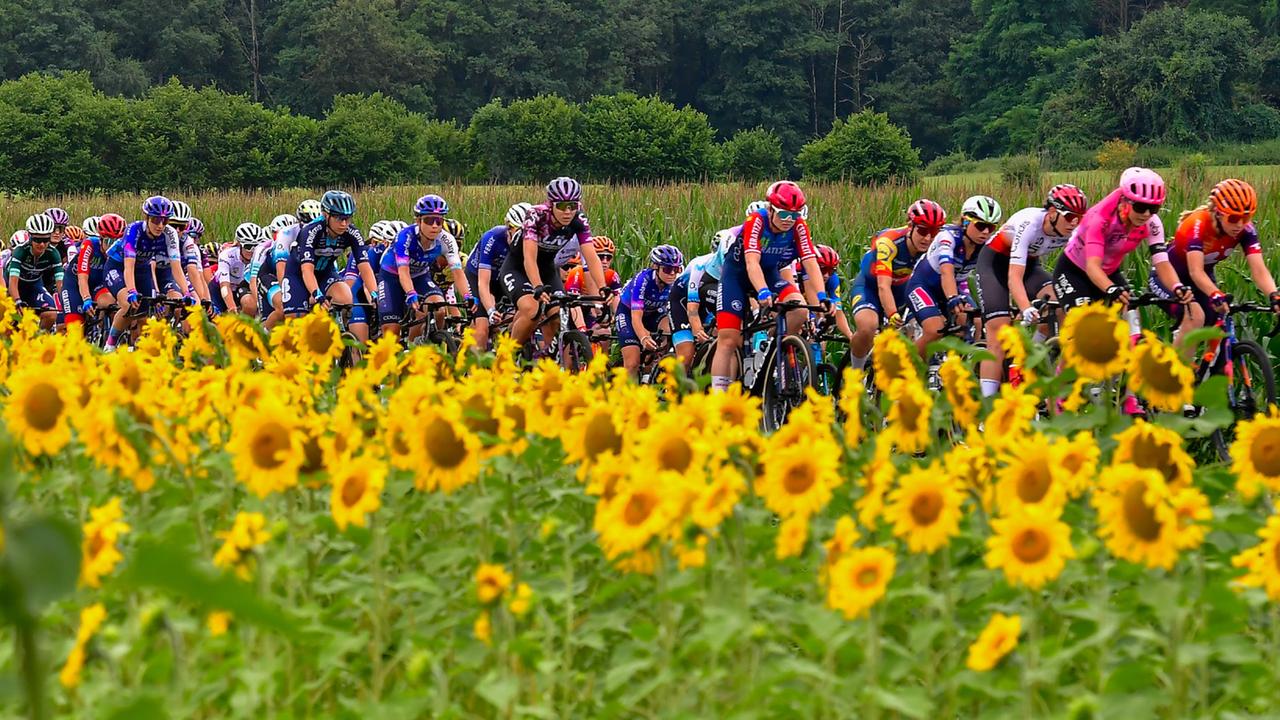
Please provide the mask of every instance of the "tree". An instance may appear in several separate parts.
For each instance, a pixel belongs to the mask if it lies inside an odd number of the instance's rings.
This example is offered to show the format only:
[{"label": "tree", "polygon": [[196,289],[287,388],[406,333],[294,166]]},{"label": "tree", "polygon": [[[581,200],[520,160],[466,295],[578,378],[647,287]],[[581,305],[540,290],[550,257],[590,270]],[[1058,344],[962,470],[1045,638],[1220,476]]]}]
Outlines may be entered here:
[{"label": "tree", "polygon": [[909,134],[889,122],[887,115],[864,110],[844,120],[837,120],[828,135],[804,145],[796,161],[803,169],[805,177],[832,181],[841,180],[861,184],[883,183],[892,180],[908,180],[913,178],[920,165],[919,152],[912,146]]},{"label": "tree", "polygon": [[583,106],[579,131],[576,135],[587,175],[595,178],[622,181],[654,181],[676,179],[697,179],[709,176],[713,170],[714,132],[703,114],[688,108],[677,109],[672,105],[654,97],[641,98],[631,93],[595,96]]},{"label": "tree", "polygon": [[580,127],[581,109],[557,96],[541,95],[532,99],[516,101],[505,107],[498,98],[481,108],[472,116],[469,131],[476,158],[489,178],[496,181],[538,182],[559,175],[577,173],[581,166],[576,151],[575,131]]}]

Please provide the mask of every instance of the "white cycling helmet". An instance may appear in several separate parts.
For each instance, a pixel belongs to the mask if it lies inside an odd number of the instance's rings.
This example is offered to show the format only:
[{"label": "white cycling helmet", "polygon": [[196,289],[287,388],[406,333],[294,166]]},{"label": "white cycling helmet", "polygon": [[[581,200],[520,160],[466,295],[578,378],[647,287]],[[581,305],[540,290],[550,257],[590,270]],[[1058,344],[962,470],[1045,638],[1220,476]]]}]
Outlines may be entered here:
[{"label": "white cycling helmet", "polygon": [[279,214],[266,226],[267,233],[273,234],[279,230],[288,227],[299,224],[297,217],[292,214]]},{"label": "white cycling helmet", "polygon": [[746,209],[746,215],[757,214],[760,210],[768,210],[769,206],[768,202],[761,200],[750,202]]},{"label": "white cycling helmet", "polygon": [[193,215],[191,207],[187,203],[176,200],[172,200],[172,212],[168,220],[169,223],[175,225],[183,225],[187,223],[192,219]]},{"label": "white cycling helmet", "polygon": [[506,213],[505,221],[508,226],[517,227],[522,227],[528,218],[533,208],[532,204],[525,202],[513,204]]},{"label": "white cycling helmet", "polygon": [[390,220],[380,220],[373,223],[369,229],[369,235],[372,240],[384,243],[389,243],[395,239],[396,233],[392,225]]},{"label": "white cycling helmet", "polygon": [[962,216],[981,222],[998,225],[1002,219],[1002,209],[996,200],[988,196],[977,195],[967,198],[962,207]]},{"label": "white cycling helmet", "polygon": [[239,225],[235,231],[235,240],[241,245],[247,247],[255,247],[261,242],[263,233],[263,228],[255,223],[250,222],[246,222]]},{"label": "white cycling helmet", "polygon": [[10,246],[14,248],[26,245],[30,239],[30,233],[25,230],[18,230],[13,233],[10,238],[9,241]]},{"label": "white cycling helmet", "polygon": [[37,213],[28,217],[25,226],[26,231],[32,235],[50,235],[54,232],[55,226],[53,218],[45,213]]},{"label": "white cycling helmet", "polygon": [[393,238],[399,235],[405,228],[410,227],[408,222],[397,220],[387,221],[391,229]]},{"label": "white cycling helmet", "polygon": [[81,226],[86,235],[95,237],[99,235],[98,224],[100,216],[91,216],[83,219]]}]

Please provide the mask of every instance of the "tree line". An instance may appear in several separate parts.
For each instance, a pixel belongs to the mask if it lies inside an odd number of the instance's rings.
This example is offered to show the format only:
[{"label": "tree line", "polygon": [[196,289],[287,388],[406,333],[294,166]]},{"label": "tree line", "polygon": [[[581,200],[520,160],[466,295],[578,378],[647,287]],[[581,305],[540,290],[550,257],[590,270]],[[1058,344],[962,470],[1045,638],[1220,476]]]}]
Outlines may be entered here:
[{"label": "tree line", "polygon": [[[550,96],[590,116],[597,96],[659,101],[704,116],[717,143],[777,138],[783,166],[794,171],[802,147],[856,113],[874,111],[906,130],[923,160],[958,152],[977,157],[1033,152],[1052,157],[1117,138],[1144,143],[1246,142],[1280,135],[1280,0],[902,0],[888,3],[869,0],[552,0],[534,5],[505,0],[475,3],[458,0],[192,0],[163,13],[138,0],[116,2],[0,0],[0,12],[15,30],[0,40],[0,79],[16,80],[31,72],[82,71],[108,101],[145,101],[179,84],[239,95],[282,118],[279,141],[305,144],[351,106],[347,96],[377,96],[432,124],[433,138],[450,126],[470,129],[496,106],[507,111],[519,101]],[[289,156],[289,146],[263,152]]]}]

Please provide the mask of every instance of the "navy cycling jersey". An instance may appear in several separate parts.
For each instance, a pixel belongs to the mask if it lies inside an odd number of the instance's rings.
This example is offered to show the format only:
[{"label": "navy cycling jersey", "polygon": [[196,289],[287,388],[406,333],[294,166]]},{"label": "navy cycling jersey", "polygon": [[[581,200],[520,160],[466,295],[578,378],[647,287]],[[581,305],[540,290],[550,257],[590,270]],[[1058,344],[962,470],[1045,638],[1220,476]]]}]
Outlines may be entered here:
[{"label": "navy cycling jersey", "polygon": [[941,270],[944,265],[951,265],[958,285],[962,284],[965,278],[976,266],[977,258],[980,252],[973,252],[970,258],[966,253],[966,242],[960,225],[947,225],[937,235],[924,255],[917,261],[911,277],[912,283],[931,288],[941,289],[942,285]]},{"label": "navy cycling jersey", "polygon": [[656,271],[652,268],[645,268],[630,280],[624,287],[621,293],[620,306],[632,310],[642,310],[647,313],[665,311],[669,304],[670,284],[664,285],[660,284]]},{"label": "navy cycling jersey", "polygon": [[125,258],[134,258],[137,263],[181,261],[180,243],[176,229],[166,226],[159,237],[150,235],[146,230],[147,224],[143,221],[135,221],[129,225],[123,237],[109,248],[107,255],[109,260],[122,263]]},{"label": "navy cycling jersey", "polygon": [[461,261],[456,240],[452,234],[442,229],[436,239],[429,246],[424,248],[416,224],[407,227],[399,233],[380,259],[380,268],[384,272],[396,275],[399,267],[408,267],[412,278],[430,274],[438,257],[445,257],[450,269],[461,269]]},{"label": "navy cycling jersey", "polygon": [[336,237],[330,237],[326,230],[326,222],[320,219],[301,227],[294,245],[290,252],[291,258],[300,264],[312,264],[317,273],[329,273],[337,270],[339,261],[344,252],[349,252],[358,258],[366,257],[366,243],[361,232],[353,225],[344,233]]},{"label": "navy cycling jersey", "polygon": [[483,268],[495,272],[500,269],[510,249],[510,234],[508,226],[504,224],[492,228],[483,235],[468,257],[466,271],[471,274],[478,274],[479,269]]},{"label": "navy cycling jersey", "polygon": [[798,219],[789,231],[775,232],[770,226],[767,209],[747,215],[742,227],[739,241],[742,245],[743,253],[731,253],[728,261],[737,265],[745,265],[745,254],[758,254],[761,267],[781,268],[798,259],[802,260],[817,256],[807,223],[804,219]]},{"label": "navy cycling jersey", "polygon": [[[372,243],[368,245],[366,253],[366,261],[373,267],[379,267],[383,255],[390,246],[379,243]],[[359,280],[359,274],[358,265],[354,255],[348,255],[347,261],[343,271],[344,280]]]},{"label": "navy cycling jersey", "polygon": [[101,247],[101,239],[97,236],[87,236],[79,245],[74,261],[74,273],[85,274],[91,277],[100,277],[106,260]]}]

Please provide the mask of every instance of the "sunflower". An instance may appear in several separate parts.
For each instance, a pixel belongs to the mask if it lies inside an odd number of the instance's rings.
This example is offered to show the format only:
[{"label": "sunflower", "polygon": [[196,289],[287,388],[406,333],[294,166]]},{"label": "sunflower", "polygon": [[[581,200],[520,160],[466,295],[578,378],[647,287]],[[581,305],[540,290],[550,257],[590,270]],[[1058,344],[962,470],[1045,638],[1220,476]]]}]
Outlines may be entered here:
[{"label": "sunflower", "polygon": [[1036,417],[1038,401],[1035,396],[1025,391],[1025,386],[1014,386],[1010,384],[1004,384],[999,395],[993,402],[992,409],[984,421],[983,441],[993,450],[1020,449],[1026,436],[1030,431],[1032,420]]},{"label": "sunflower", "polygon": [[845,515],[838,518],[832,537],[822,543],[826,554],[820,569],[820,582],[825,585],[829,583],[830,568],[845,555],[854,549],[855,545],[861,536],[854,520],[851,516]]},{"label": "sunflower", "polygon": [[1060,484],[1070,497],[1077,497],[1093,486],[1096,476],[1100,450],[1091,432],[1081,430],[1069,440],[1057,437],[1050,446],[1051,466],[1055,475],[1055,483]]},{"label": "sunflower", "polygon": [[523,617],[528,611],[532,605],[533,593],[532,588],[526,583],[522,582],[518,584],[513,593],[514,597],[508,602],[508,607],[512,614],[518,617]]},{"label": "sunflower", "polygon": [[608,559],[613,560],[626,553],[642,550],[653,537],[664,532],[676,516],[671,487],[680,481],[678,477],[660,475],[642,479],[634,477],[630,482],[621,483],[613,497],[597,501],[594,528],[600,536],[599,541]]},{"label": "sunflower", "polygon": [[1168,570],[1176,563],[1178,551],[1179,522],[1168,487],[1158,472],[1126,463],[1112,465],[1106,472],[1097,492],[1093,496],[1093,503],[1098,512],[1101,526],[1099,531],[1113,555],[1126,560]]},{"label": "sunflower", "polygon": [[804,550],[809,534],[809,517],[800,513],[782,521],[776,539],[776,549],[775,553],[778,560],[799,556]]},{"label": "sunflower", "polygon": [[1143,334],[1145,340],[1132,351],[1129,366],[1129,387],[1143,397],[1155,408],[1167,412],[1176,412],[1192,402],[1195,382],[1193,372],[1179,356],[1177,352],[1147,329]]},{"label": "sunflower", "polygon": [[475,637],[486,645],[491,645],[492,641],[492,626],[490,618],[490,613],[486,610],[479,614],[473,624],[473,633]]},{"label": "sunflower", "polygon": [[746,484],[740,472],[732,466],[724,466],[714,475],[714,479],[703,488],[694,502],[691,511],[691,518],[696,525],[709,530],[716,527],[726,518],[732,514],[745,488]]},{"label": "sunflower", "polygon": [[5,406],[4,417],[8,430],[20,440],[28,453],[34,456],[56,454],[70,442],[71,436],[69,421],[72,406],[71,399],[65,395],[59,380],[61,374],[56,367],[30,366],[12,374],[6,383],[11,393]]},{"label": "sunflower", "polygon": [[269,541],[272,535],[266,528],[266,520],[264,514],[251,512],[238,512],[234,519],[232,529],[225,531],[220,531],[215,535],[224,542],[213,558],[214,565],[220,568],[233,569],[240,578],[247,581],[252,578],[255,560],[251,553],[258,547]]},{"label": "sunflower", "polygon": [[875,530],[884,512],[885,499],[896,478],[897,471],[891,460],[892,445],[884,442],[877,444],[873,458],[864,469],[862,477],[863,493],[855,503],[859,521],[866,529]]},{"label": "sunflower", "polygon": [[770,510],[785,518],[797,515],[813,515],[820,511],[830,500],[833,488],[840,484],[839,465],[840,455],[838,447],[828,439],[816,441],[813,445],[778,448],[768,447],[762,456],[763,475],[757,479],[756,491]]},{"label": "sunflower", "polygon": [[888,585],[894,575],[896,560],[892,552],[880,547],[869,547],[848,551],[832,566],[828,575],[827,606],[840,611],[850,620],[863,615],[884,596]]},{"label": "sunflower", "polygon": [[996,462],[983,444],[974,445],[956,445],[947,452],[943,459],[943,465],[960,488],[969,493],[980,502],[985,511],[990,512],[994,509],[996,487],[993,481],[996,475]]},{"label": "sunflower", "polygon": [[991,520],[994,534],[986,540],[987,551],[985,557],[986,567],[1003,570],[1007,582],[1011,585],[1022,585],[1037,590],[1060,575],[1067,560],[1076,556],[1070,540],[1070,528],[1059,519],[1057,510],[1037,505],[1024,505],[1004,517]]},{"label": "sunflower", "polygon": [[1096,381],[1103,381],[1123,371],[1128,364],[1130,347],[1127,324],[1120,318],[1118,309],[1098,302],[1075,308],[1067,314],[1060,331],[1060,346],[1065,364],[1076,370],[1080,377]]},{"label": "sunflower", "polygon": [[70,689],[78,686],[86,656],[85,648],[89,642],[98,631],[107,616],[105,608],[101,603],[96,603],[81,610],[80,621],[75,642],[59,675],[60,683],[66,688]]},{"label": "sunflower", "polygon": [[82,554],[80,584],[95,588],[100,587],[100,578],[110,573],[124,557],[115,545],[120,536],[131,531],[130,526],[122,521],[121,498],[115,497],[104,505],[90,510],[91,520],[83,525]]},{"label": "sunflower", "polygon": [[385,485],[386,467],[383,463],[360,458],[351,460],[334,471],[332,478],[332,490],[330,498],[330,508],[331,514],[340,531],[344,531],[349,523],[365,527],[365,516],[378,510],[381,506],[380,495]]},{"label": "sunflower", "polygon": [[891,386],[894,381],[903,380],[919,383],[919,372],[915,363],[917,354],[914,348],[910,346],[901,334],[895,331],[886,331],[877,334],[874,341],[872,354],[875,385],[883,392],[889,392]]},{"label": "sunflower", "polygon": [[1198,548],[1203,542],[1207,529],[1203,523],[1212,520],[1213,514],[1208,498],[1195,487],[1184,487],[1172,493],[1171,503],[1178,521],[1178,531],[1176,543],[1179,550],[1189,550]]},{"label": "sunflower", "polygon": [[571,420],[562,436],[562,444],[567,460],[578,464],[577,476],[581,480],[585,480],[595,466],[620,462],[626,447],[626,439],[622,431],[620,412],[617,408],[604,403],[594,403]]},{"label": "sunflower", "polygon": [[933,404],[933,397],[923,390],[918,381],[913,379],[894,381],[888,392],[890,399],[887,436],[891,437],[900,452],[911,454],[922,452],[927,448],[930,440],[930,421]]},{"label": "sunflower", "polygon": [[997,611],[975,641],[969,648],[966,666],[976,672],[986,672],[995,667],[1001,659],[1017,646],[1021,628],[1021,620],[1019,615],[1006,616]]},{"label": "sunflower", "polygon": [[402,348],[397,337],[390,334],[384,334],[370,345],[365,355],[366,366],[377,376],[384,378],[397,375],[400,368],[400,355]]},{"label": "sunflower", "polygon": [[[1002,514],[1010,514],[1023,507],[1033,505],[1044,508],[1048,515],[1058,516],[1066,502],[1068,493],[1064,483],[1059,482],[1060,477],[1054,470],[1051,453],[1022,450],[1022,452],[1008,452],[1002,455],[1002,459],[1006,464],[998,472],[998,481],[996,489],[998,506]],[[1026,448],[1045,448],[1048,444],[1047,438],[1037,432],[1026,438]]]},{"label": "sunflower", "polygon": [[475,481],[479,475],[482,450],[480,439],[462,424],[458,408],[453,403],[441,403],[432,407],[423,408],[417,417],[411,421],[410,445],[415,455],[415,485],[421,490],[439,489],[448,493]]},{"label": "sunflower", "polygon": [[1034,370],[1028,363],[1027,336],[1024,330],[1015,324],[1008,324],[1001,327],[997,333],[997,341],[1001,347],[1010,366],[1010,381],[1028,385],[1035,382],[1036,378]]},{"label": "sunflower", "polygon": [[842,374],[840,385],[841,391],[837,406],[843,418],[844,440],[846,447],[854,448],[861,442],[864,432],[861,413],[864,394],[864,370],[846,367]]},{"label": "sunflower", "polygon": [[233,616],[230,612],[224,611],[211,611],[206,618],[206,624],[210,637],[218,637],[226,634]]},{"label": "sunflower", "polygon": [[677,556],[678,566],[681,570],[701,568],[705,566],[707,559],[706,547],[708,543],[708,536],[700,533],[692,545],[682,542],[675,545],[674,550]]},{"label": "sunflower", "polygon": [[1232,470],[1237,476],[1237,488],[1244,497],[1251,499],[1257,495],[1260,489],[1280,490],[1280,409],[1273,408],[1265,415],[1260,415],[1238,424],[1236,430],[1236,438],[1231,447]]},{"label": "sunflower", "polygon": [[974,422],[981,407],[981,402],[976,398],[977,386],[970,371],[959,356],[953,353],[949,353],[939,369],[939,376],[949,404],[951,408],[953,421],[961,427],[968,427]]},{"label": "sunflower", "polygon": [[1180,434],[1169,428],[1149,423],[1139,419],[1130,427],[1114,436],[1117,446],[1111,463],[1130,463],[1139,467],[1158,471],[1170,488],[1179,488],[1190,484],[1195,463],[1183,447],[1183,440]]},{"label": "sunflower", "polygon": [[895,535],[906,540],[910,551],[930,553],[946,545],[952,537],[958,534],[964,496],[936,463],[928,466],[917,467],[900,476],[897,488],[890,492],[886,518],[893,522]]},{"label": "sunflower", "polygon": [[704,396],[713,416],[719,420],[719,433],[725,440],[725,444],[738,444],[749,438],[757,437],[762,415],[760,399],[749,394],[738,384],[734,384],[727,391]]},{"label": "sunflower", "polygon": [[340,356],[343,350],[343,343],[339,329],[322,305],[317,304],[310,313],[295,323],[294,330],[298,351],[312,361],[321,364],[332,362]]},{"label": "sunflower", "polygon": [[651,550],[646,549],[633,552],[623,557],[616,558],[613,565],[622,572],[646,575],[653,575],[656,571],[658,559],[657,554]]},{"label": "sunflower", "polygon": [[1243,587],[1259,587],[1264,588],[1268,597],[1273,601],[1280,602],[1280,512],[1269,517],[1264,527],[1260,528],[1257,534],[1261,542],[1233,557],[1232,566],[1246,569],[1246,574],[1234,580]]},{"label": "sunflower", "polygon": [[[174,352],[177,342],[166,321],[155,317],[147,318],[136,344],[136,352],[147,361],[156,361],[171,362],[174,356]],[[78,327],[80,323],[76,323],[73,327]]]},{"label": "sunflower", "polygon": [[223,346],[235,366],[267,358],[268,354],[266,343],[260,332],[236,313],[224,313],[215,319],[215,326],[223,341]]},{"label": "sunflower", "polygon": [[233,464],[238,479],[260,498],[264,498],[273,492],[281,492],[297,485],[299,469],[305,460],[302,434],[299,427],[297,413],[273,398],[262,398],[254,408],[242,408],[236,415],[229,447],[233,455]]},{"label": "sunflower", "polygon": [[474,577],[476,585],[477,597],[481,603],[488,604],[500,598],[511,585],[513,580],[512,575],[500,564],[482,563],[477,569]]}]

